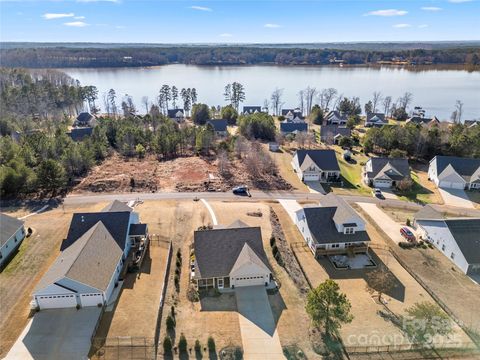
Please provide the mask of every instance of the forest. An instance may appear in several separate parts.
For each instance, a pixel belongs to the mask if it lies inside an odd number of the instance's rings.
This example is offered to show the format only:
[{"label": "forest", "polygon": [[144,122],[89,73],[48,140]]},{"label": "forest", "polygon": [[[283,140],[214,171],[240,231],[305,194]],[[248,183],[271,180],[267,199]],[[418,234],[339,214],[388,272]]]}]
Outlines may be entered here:
[{"label": "forest", "polygon": [[117,67],[152,66],[179,63],[201,65],[240,65],[263,64],[294,65],[323,65],[341,61],[347,64],[374,64],[380,61],[400,61],[415,64],[445,64],[468,65],[475,67],[480,65],[480,48],[474,46],[470,47],[460,47],[425,49],[387,50],[360,50],[330,49],[255,47],[241,47],[209,46],[199,47],[187,46],[167,47],[158,46],[101,48],[97,47],[91,47],[87,46],[82,48],[70,47],[3,47],[0,51],[3,66],[14,67],[40,68],[77,67]]}]

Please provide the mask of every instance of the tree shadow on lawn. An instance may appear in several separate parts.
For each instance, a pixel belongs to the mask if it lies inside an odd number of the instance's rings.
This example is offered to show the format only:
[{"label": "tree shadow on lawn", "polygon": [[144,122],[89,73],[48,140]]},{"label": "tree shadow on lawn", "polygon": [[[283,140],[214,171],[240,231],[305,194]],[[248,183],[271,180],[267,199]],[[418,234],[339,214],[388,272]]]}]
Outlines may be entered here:
[{"label": "tree shadow on lawn", "polygon": [[200,293],[200,299],[201,311],[223,311],[221,312],[230,311],[237,311],[237,306],[235,294],[234,292],[222,293],[218,293],[209,288],[209,291],[202,290]]},{"label": "tree shadow on lawn", "polygon": [[418,195],[432,195],[434,192],[428,189],[423,186],[415,179],[414,178],[412,187],[408,190],[404,191],[401,191],[397,189],[394,192],[394,194],[400,197],[405,197],[407,200],[421,204],[425,204],[426,202],[422,200],[418,199]]},{"label": "tree shadow on lawn", "polygon": [[[327,257],[323,256],[317,259],[320,264],[328,274],[331,279],[364,279],[370,288],[371,286],[368,275],[372,272],[384,267],[392,280],[393,284],[392,289],[384,293],[385,294],[403,303],[405,299],[405,287],[398,278],[394,275],[377,255],[374,250],[370,248],[368,253],[377,266],[372,268],[354,269],[346,269],[342,270],[336,269]],[[376,291],[379,289],[372,288]]]},{"label": "tree shadow on lawn", "polygon": [[[149,249],[145,255],[141,268],[139,270],[131,272],[126,272],[124,279],[123,286],[123,288],[128,289],[133,289],[136,281],[140,278],[142,274],[149,274],[151,273],[152,263],[152,259],[150,255]],[[129,256],[128,258],[130,262],[131,257]]]}]

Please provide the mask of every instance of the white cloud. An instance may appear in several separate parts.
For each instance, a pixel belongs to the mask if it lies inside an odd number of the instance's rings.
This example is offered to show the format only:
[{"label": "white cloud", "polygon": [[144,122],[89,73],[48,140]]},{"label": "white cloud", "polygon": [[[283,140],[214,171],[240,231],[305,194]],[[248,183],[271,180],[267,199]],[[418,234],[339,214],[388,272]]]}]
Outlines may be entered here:
[{"label": "white cloud", "polygon": [[234,36],[230,33],[223,33],[218,36],[222,37],[230,37]]},{"label": "white cloud", "polygon": [[461,3],[470,2],[473,0],[447,0],[451,3]]},{"label": "white cloud", "polygon": [[437,12],[443,10],[442,8],[433,6],[423,6],[425,7],[421,7],[421,10],[433,12]]},{"label": "white cloud", "polygon": [[191,6],[190,9],[201,11],[210,12],[214,11],[211,8],[202,6]]},{"label": "white cloud", "polygon": [[264,27],[267,28],[280,28],[281,26],[282,25],[272,23],[271,23],[264,24]]},{"label": "white cloud", "polygon": [[45,19],[48,20],[63,18],[74,17],[74,13],[46,13],[41,16]]},{"label": "white cloud", "polygon": [[63,25],[73,27],[84,27],[90,25],[82,21],[75,21],[73,22],[69,22],[63,23]]},{"label": "white cloud", "polygon": [[404,10],[390,9],[383,9],[385,10],[381,10],[371,11],[363,15],[368,16],[383,16],[387,17],[396,16],[402,16],[407,14],[408,12]]},{"label": "white cloud", "polygon": [[81,20],[85,19],[85,16],[75,16],[74,19]]},{"label": "white cloud", "polygon": [[396,24],[392,26],[395,28],[407,28],[411,27],[411,24],[403,23],[399,23],[401,24]]},{"label": "white cloud", "polygon": [[429,26],[426,24],[422,24],[417,26],[419,27],[417,28],[426,28]]}]

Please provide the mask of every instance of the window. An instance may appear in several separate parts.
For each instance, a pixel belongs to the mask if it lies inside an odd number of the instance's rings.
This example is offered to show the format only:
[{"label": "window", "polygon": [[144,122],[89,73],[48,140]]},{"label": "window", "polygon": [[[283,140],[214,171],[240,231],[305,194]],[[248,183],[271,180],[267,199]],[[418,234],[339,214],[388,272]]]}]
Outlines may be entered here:
[{"label": "window", "polygon": [[344,233],[347,234],[353,234],[355,233],[355,229],[352,227],[345,227],[344,229]]},{"label": "window", "polygon": [[338,244],[333,244],[332,243],[331,248],[339,248],[340,245]]},{"label": "window", "polygon": [[442,251],[445,251],[445,244],[443,244],[442,247]]},{"label": "window", "polygon": [[455,258],[455,254],[452,252],[450,256],[452,260]]}]

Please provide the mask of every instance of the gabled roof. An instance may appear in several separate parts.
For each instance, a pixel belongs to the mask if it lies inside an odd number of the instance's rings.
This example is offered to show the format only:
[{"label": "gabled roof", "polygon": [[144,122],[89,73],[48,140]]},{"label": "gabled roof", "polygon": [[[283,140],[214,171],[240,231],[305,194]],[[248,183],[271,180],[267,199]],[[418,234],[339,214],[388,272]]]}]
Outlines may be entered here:
[{"label": "gabled roof", "polygon": [[93,132],[93,128],[91,127],[84,127],[80,128],[72,128],[70,132],[68,133],[67,133],[71,138],[74,141],[80,141],[84,139],[86,137],[90,137]]},{"label": "gabled roof", "polygon": [[284,133],[302,132],[304,132],[308,131],[308,124],[305,122],[281,122],[280,125],[280,131]]},{"label": "gabled roof", "polygon": [[332,138],[337,135],[340,135],[346,137],[350,137],[351,135],[351,129],[347,127],[334,124],[330,124],[332,125],[322,125],[320,128],[320,137],[323,138],[332,137]]},{"label": "gabled roof", "polygon": [[121,258],[124,252],[117,246],[116,242],[102,222],[98,222],[86,232],[73,244],[62,252],[37,285],[35,292],[40,290],[56,282],[65,277],[102,291],[106,290]]},{"label": "gabled roof", "polygon": [[227,131],[228,121],[229,120],[223,119],[211,119],[206,121],[206,124],[211,124],[214,129],[214,131],[218,131],[223,132]]},{"label": "gabled roof", "polygon": [[167,112],[167,114],[169,118],[173,118],[173,119],[177,117],[177,113],[180,112],[181,112],[183,117],[184,113],[184,110],[182,109],[178,109],[179,108],[175,109],[169,109]]},{"label": "gabled roof", "polygon": [[331,110],[333,111],[329,111],[325,117],[328,122],[334,118],[338,118],[336,119],[347,122],[347,116],[339,111],[337,110]]},{"label": "gabled roof", "polygon": [[468,263],[471,264],[480,264],[480,219],[458,219],[444,220],[459,247]]},{"label": "gabled roof", "polygon": [[232,268],[230,273],[234,272],[239,269],[243,266],[247,264],[254,264],[258,266],[266,271],[270,271],[270,270],[254,251],[251,248],[247,243],[245,243]]},{"label": "gabled roof", "polygon": [[120,212],[108,212],[86,213],[76,213],[73,215],[69,230],[67,237],[62,243],[60,251],[62,251],[74,244],[77,240],[97,223],[101,221],[115,240],[122,251],[125,249],[129,227],[130,211],[122,211]]},{"label": "gabled roof", "polygon": [[338,224],[348,224],[353,218],[363,223],[363,220],[358,214],[344,199],[333,193],[330,193],[321,199],[320,203],[322,207],[330,207],[336,209],[333,218],[334,222]]},{"label": "gabled roof", "polygon": [[261,106],[243,106],[243,113],[246,114],[252,114],[258,112],[262,112]]},{"label": "gabled roof", "polygon": [[236,262],[242,250],[246,244],[265,265],[268,266],[268,261],[263,246],[260,227],[243,227],[239,228],[229,228],[194,231],[194,246],[196,266],[195,278],[207,278],[228,276]]},{"label": "gabled roof", "polygon": [[124,211],[128,212],[132,212],[133,210],[132,208],[125,203],[118,200],[115,200],[109,204],[104,208],[103,207],[102,212],[124,212]]},{"label": "gabled roof", "polygon": [[464,123],[464,125],[468,127],[472,127],[475,126],[480,125],[480,120],[465,120]]},{"label": "gabled roof", "polygon": [[340,171],[339,165],[337,160],[336,155],[334,150],[297,150],[294,156],[297,156],[298,160],[298,163],[301,169],[304,162],[307,157],[317,166],[322,170],[327,171]]},{"label": "gabled roof", "polygon": [[[441,174],[449,165],[463,178],[467,181],[470,181],[472,176],[475,174],[480,174],[478,170],[480,167],[480,158],[467,158],[448,156],[436,156],[431,162],[436,159],[437,172],[437,176]],[[471,180],[476,180],[475,178]]]},{"label": "gabled roof", "polygon": [[79,114],[76,119],[79,122],[86,123],[92,120],[94,117],[93,115],[87,112],[83,112]]},{"label": "gabled roof", "polygon": [[129,236],[142,236],[147,234],[147,224],[131,224],[130,227],[129,232]]},{"label": "gabled roof", "polygon": [[388,123],[388,122],[385,118],[385,114],[383,113],[367,113],[366,117],[366,121],[368,122],[383,123]]},{"label": "gabled roof", "polygon": [[380,178],[385,179],[389,179],[394,181],[398,181],[410,177],[410,169],[409,164],[407,159],[401,158],[397,158],[373,157],[369,159],[372,166],[372,171],[367,173],[368,179],[376,179]]},{"label": "gabled roof", "polygon": [[15,218],[2,213],[0,213],[0,247],[4,245],[21,227],[23,227],[24,222]]}]

